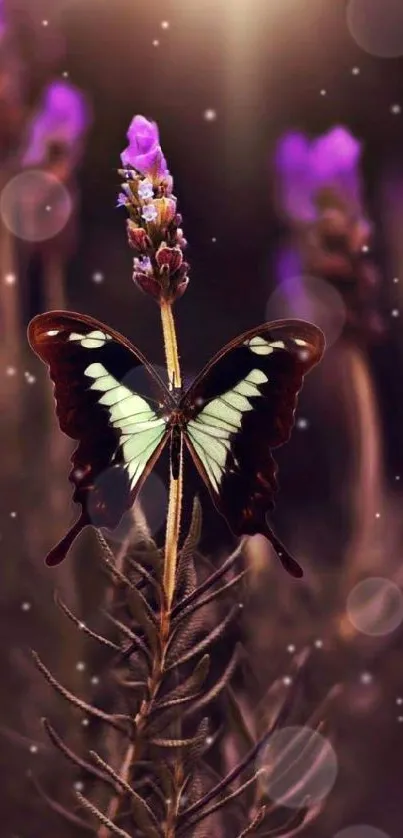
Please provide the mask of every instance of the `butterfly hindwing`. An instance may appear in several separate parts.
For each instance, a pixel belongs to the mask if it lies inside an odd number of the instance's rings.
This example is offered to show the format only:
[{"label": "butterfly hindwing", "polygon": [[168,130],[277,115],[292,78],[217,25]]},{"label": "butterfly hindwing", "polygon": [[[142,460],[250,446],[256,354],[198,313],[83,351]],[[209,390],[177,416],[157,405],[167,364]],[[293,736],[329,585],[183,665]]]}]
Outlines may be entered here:
[{"label": "butterfly hindwing", "polygon": [[86,524],[115,528],[125,511],[131,507],[140,488],[168,438],[169,434],[161,406],[169,396],[164,384],[142,354],[118,333],[93,318],[62,311],[39,315],[30,323],[28,335],[32,348],[49,367],[51,377],[55,385],[56,410],[61,430],[79,443],[72,457],[71,481],[74,485],[74,501],[81,504],[82,512],[79,519],[66,536],[47,558],[48,564],[56,564],[63,559],[76,536]]},{"label": "butterfly hindwing", "polygon": [[185,441],[218,509],[225,517],[230,527],[237,535],[262,533],[272,541],[283,562],[294,575],[301,575],[298,567],[275,536],[266,520],[267,512],[274,507],[274,496],[277,489],[276,464],[270,450],[288,441],[292,429],[298,393],[302,385],[303,377],[321,358],[324,348],[324,339],[321,331],[314,326],[303,321],[288,320],[263,325],[238,337],[217,354],[197,378],[182,400],[181,407],[186,420]]}]

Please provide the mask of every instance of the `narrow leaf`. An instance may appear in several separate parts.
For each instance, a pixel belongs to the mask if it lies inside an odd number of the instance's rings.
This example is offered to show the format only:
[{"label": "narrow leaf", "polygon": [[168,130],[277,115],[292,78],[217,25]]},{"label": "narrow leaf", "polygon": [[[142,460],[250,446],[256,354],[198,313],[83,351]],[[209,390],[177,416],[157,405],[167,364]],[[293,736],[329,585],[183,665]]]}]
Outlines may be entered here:
[{"label": "narrow leaf", "polygon": [[131,836],[125,831],[121,829],[115,824],[103,813],[93,804],[85,797],[78,792],[76,792],[77,798],[82,805],[86,808],[103,824],[108,827],[111,832],[119,838],[131,838]]},{"label": "narrow leaf", "polygon": [[83,770],[93,777],[112,786],[116,791],[116,786],[112,779],[108,776],[76,754],[66,745],[49,722],[44,718],[42,721],[47,734],[56,748],[62,752],[64,756],[76,766]]},{"label": "narrow leaf", "polygon": [[[220,638],[236,615],[239,614],[240,608],[239,604],[235,604],[231,609],[227,616],[201,640],[197,643],[189,650],[167,666],[165,671],[169,671],[187,662],[197,655],[205,651]],[[171,659],[173,650],[171,648]]]},{"label": "narrow leaf", "polygon": [[116,652],[120,652],[120,647],[111,641],[93,631],[83,622],[76,617],[62,600],[56,592],[55,595],[55,602],[72,622],[83,632],[100,643]]},{"label": "narrow leaf", "polygon": [[36,653],[32,652],[35,664],[55,690],[70,703],[86,713],[95,717],[107,723],[123,733],[127,733],[127,729],[122,720],[131,722],[130,717],[118,714],[110,715],[80,699],[61,685],[54,677],[43,663]]},{"label": "narrow leaf", "polygon": [[236,562],[242,555],[243,543],[242,540],[236,549],[217,570],[207,578],[204,582],[200,584],[198,588],[182,599],[181,602],[176,604],[172,611],[172,619],[174,619],[181,611],[202,594],[204,593],[224,576],[227,572]]},{"label": "narrow leaf", "polygon": [[90,751],[90,755],[102,768],[107,773],[115,780],[115,782],[120,784],[123,790],[127,793],[131,800],[135,819],[140,828],[145,832],[147,838],[158,838],[161,834],[158,823],[151,809],[142,797],[118,774],[94,751]]}]

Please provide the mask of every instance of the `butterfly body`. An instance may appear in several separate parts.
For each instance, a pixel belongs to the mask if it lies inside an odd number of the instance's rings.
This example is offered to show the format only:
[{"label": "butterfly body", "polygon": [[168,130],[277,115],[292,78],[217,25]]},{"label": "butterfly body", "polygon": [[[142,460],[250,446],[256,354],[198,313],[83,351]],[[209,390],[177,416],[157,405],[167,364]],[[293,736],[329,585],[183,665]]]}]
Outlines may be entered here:
[{"label": "butterfly body", "polygon": [[81,517],[47,558],[49,564],[61,561],[79,531],[88,524],[113,529],[131,506],[164,447],[169,441],[172,476],[178,478],[182,449],[185,444],[217,508],[237,535],[262,533],[270,539],[283,561],[295,575],[301,575],[296,565],[272,532],[267,522],[267,512],[273,508],[277,482],[277,467],[270,451],[288,440],[293,425],[297,396],[305,374],[320,360],[324,347],[323,335],[318,328],[303,321],[281,321],[262,325],[234,339],[211,360],[186,391],[179,388],[169,390],[146,358],[123,336],[93,318],[68,312],[56,311],[35,317],[29,327],[28,335],[32,348],[48,366],[55,385],[56,410],[61,430],[79,443],[72,457],[71,480],[74,486],[73,500],[82,505]]}]

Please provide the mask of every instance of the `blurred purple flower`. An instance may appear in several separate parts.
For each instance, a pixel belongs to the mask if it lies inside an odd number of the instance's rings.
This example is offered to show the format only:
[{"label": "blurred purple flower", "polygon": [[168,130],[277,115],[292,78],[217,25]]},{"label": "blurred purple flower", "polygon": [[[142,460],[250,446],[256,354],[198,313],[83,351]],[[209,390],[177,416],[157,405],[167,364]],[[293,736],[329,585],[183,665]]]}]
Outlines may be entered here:
[{"label": "blurred purple flower", "polygon": [[28,127],[26,147],[22,162],[26,166],[41,165],[47,161],[50,146],[59,146],[74,155],[78,150],[80,141],[89,123],[89,110],[84,95],[78,89],[66,82],[54,81],[45,89],[41,105]]},{"label": "blurred purple flower", "polygon": [[161,178],[169,177],[169,173],[166,160],[162,152],[159,139],[159,133],[157,124],[148,120],[143,115],[138,115],[133,118],[127,133],[129,144],[125,150],[121,153],[121,159],[124,166],[130,166],[145,175],[150,175]]},{"label": "blurred purple flower", "polygon": [[354,204],[356,209],[361,209],[361,184],[359,165],[362,148],[360,142],[353,137],[345,127],[335,126],[326,134],[311,142],[303,133],[292,132],[282,137],[278,144],[275,157],[275,164],[279,179],[280,199],[286,214],[293,219],[304,222],[314,221],[317,216],[315,205],[315,198],[321,190],[328,188],[348,204]]},{"label": "blurred purple flower", "polygon": [[2,39],[6,31],[6,18],[4,6],[4,0],[0,0],[0,40]]}]

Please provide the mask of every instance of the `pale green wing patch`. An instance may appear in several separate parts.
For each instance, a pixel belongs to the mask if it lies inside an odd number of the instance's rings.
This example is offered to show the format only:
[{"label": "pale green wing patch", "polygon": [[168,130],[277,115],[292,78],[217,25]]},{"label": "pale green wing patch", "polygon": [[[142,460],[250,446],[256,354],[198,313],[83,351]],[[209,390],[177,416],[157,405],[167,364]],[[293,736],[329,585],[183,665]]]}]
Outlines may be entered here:
[{"label": "pale green wing patch", "polygon": [[129,476],[131,491],[135,488],[153,454],[161,442],[167,430],[167,424],[166,419],[156,413],[147,400],[124,385],[108,372],[102,363],[94,362],[85,369],[84,373],[92,382],[89,389],[101,393],[97,403],[101,405],[108,411],[109,424],[120,432],[119,443],[123,456],[124,466]]}]

